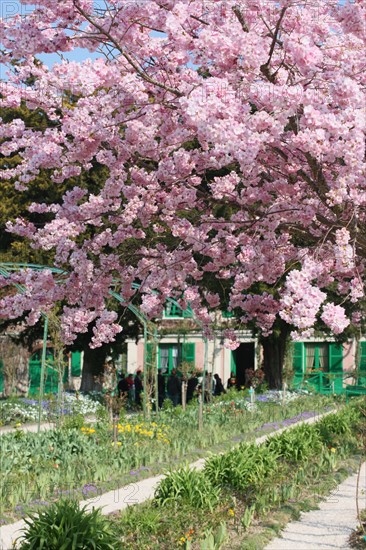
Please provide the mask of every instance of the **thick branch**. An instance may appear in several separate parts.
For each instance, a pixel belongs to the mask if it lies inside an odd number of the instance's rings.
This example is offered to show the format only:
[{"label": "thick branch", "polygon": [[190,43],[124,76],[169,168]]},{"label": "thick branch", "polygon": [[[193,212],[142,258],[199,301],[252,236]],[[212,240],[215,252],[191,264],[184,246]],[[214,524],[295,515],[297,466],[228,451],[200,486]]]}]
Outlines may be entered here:
[{"label": "thick branch", "polygon": [[275,46],[278,39],[278,36],[280,29],[281,24],[287,8],[283,7],[281,11],[280,16],[277,22],[270,49],[269,54],[269,58],[265,64],[261,65],[260,69],[262,73],[271,83],[275,83],[276,81],[275,75],[271,73],[269,68],[270,64],[274,51]]},{"label": "thick branch", "polygon": [[244,32],[248,33],[249,31],[249,29],[246,23],[243,15],[238,5],[236,5],[232,7],[232,10],[241,25],[242,28]]}]

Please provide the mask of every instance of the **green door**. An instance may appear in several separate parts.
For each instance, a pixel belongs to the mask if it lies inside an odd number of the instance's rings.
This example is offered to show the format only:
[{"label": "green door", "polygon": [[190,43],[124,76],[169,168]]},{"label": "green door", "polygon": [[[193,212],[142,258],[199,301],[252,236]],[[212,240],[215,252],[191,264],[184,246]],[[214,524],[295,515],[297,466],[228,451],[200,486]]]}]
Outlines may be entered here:
[{"label": "green door", "polygon": [[300,342],[294,342],[293,345],[293,367],[294,373],[293,384],[296,389],[301,386],[303,382],[304,374],[304,344]]},{"label": "green door", "polygon": [[359,385],[366,386],[366,342],[360,342],[360,352],[359,363],[358,367],[359,373],[358,379],[355,384]]},{"label": "green door", "polygon": [[71,357],[71,376],[76,377],[80,377],[81,375],[81,352],[77,351],[76,352],[72,352]]},{"label": "green door", "polygon": [[339,394],[343,392],[343,346],[344,345],[340,344],[333,343],[329,345],[329,364],[330,382],[334,389],[334,393]]},{"label": "green door", "polygon": [[1,394],[4,390],[4,375],[3,370],[4,372],[4,367],[2,359],[0,359],[0,392]]},{"label": "green door", "polygon": [[[44,394],[53,393],[58,392],[58,372],[54,365],[53,354],[51,349],[47,349],[46,354],[46,363],[44,383]],[[30,385],[29,394],[35,394],[39,393],[41,372],[41,351],[38,351],[32,355],[29,361],[29,375]],[[67,369],[65,369],[63,380],[63,382],[67,382]]]}]

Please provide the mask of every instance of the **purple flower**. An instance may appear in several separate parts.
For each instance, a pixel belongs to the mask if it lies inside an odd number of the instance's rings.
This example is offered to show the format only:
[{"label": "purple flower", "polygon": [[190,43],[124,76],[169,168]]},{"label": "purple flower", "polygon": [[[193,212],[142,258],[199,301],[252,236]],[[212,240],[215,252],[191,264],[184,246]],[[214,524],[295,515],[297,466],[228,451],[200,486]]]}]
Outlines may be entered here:
[{"label": "purple flower", "polygon": [[132,470],[128,473],[131,475],[138,475],[138,471],[134,471]]},{"label": "purple flower", "polygon": [[98,492],[98,488],[95,485],[91,484],[85,484],[82,489],[82,492],[85,496],[86,495],[91,492],[96,493]]}]

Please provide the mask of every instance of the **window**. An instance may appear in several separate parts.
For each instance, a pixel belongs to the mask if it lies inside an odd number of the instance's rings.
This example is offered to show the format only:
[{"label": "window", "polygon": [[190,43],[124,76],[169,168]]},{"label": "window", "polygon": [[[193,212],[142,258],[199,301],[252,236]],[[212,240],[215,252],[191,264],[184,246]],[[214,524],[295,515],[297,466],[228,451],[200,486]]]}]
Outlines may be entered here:
[{"label": "window", "polygon": [[329,372],[329,343],[311,343],[309,344],[305,344],[306,371],[308,372],[316,370],[320,370],[324,372]]},{"label": "window", "polygon": [[234,316],[234,313],[231,311],[225,310],[223,311],[222,312],[222,317],[226,319],[231,318],[235,317]]},{"label": "window", "polygon": [[192,318],[193,316],[192,310],[191,310],[190,306],[185,310],[184,310],[177,305],[179,304],[168,302],[166,305],[164,312],[164,317],[169,318]]},{"label": "window", "polygon": [[177,369],[181,361],[181,344],[160,344],[159,347],[159,368],[161,368],[163,374],[166,373],[171,372],[172,369]]},{"label": "window", "polygon": [[180,364],[183,362],[191,363],[193,367],[195,364],[195,344],[191,342],[186,342],[181,344],[180,343],[162,344],[159,345],[158,354],[158,368],[162,368],[162,373],[166,374],[170,373],[172,369],[179,369]]}]

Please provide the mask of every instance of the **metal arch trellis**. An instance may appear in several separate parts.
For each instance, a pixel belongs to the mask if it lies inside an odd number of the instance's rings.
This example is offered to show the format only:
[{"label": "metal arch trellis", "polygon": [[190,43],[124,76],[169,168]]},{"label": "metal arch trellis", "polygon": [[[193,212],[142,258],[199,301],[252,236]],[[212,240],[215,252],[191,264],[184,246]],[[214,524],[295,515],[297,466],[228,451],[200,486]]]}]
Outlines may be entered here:
[{"label": "metal arch trellis", "polygon": [[[153,340],[154,348],[153,360],[152,365],[155,376],[155,388],[156,412],[158,412],[158,372],[156,366],[156,349],[158,337],[158,332],[155,324],[150,321],[135,305],[126,303],[122,296],[114,290],[110,289],[109,295],[127,307],[143,325],[144,345],[144,352],[143,367],[144,386],[146,389],[146,382],[145,377],[147,373],[147,348],[149,338]],[[0,274],[7,278],[9,277],[11,272],[18,271],[22,269],[30,269],[34,271],[43,271],[48,270],[55,274],[61,275],[67,275],[68,272],[59,268],[35,264],[20,263],[0,262]],[[38,433],[40,430],[40,423],[41,419],[42,403],[44,392],[44,384],[48,330],[48,316],[44,313],[41,314],[44,319],[44,326],[41,365],[39,402],[38,423]],[[204,347],[204,364],[202,382],[202,388],[201,401],[203,405],[202,398],[205,394],[205,380],[207,371],[208,357],[208,341],[206,336],[203,331]],[[143,391],[143,409],[145,418],[148,414],[147,391]],[[176,306],[181,309],[177,301],[167,296],[166,301]],[[22,294],[26,290],[24,286],[17,283],[13,284]],[[203,330],[202,324],[197,318],[193,317],[198,326]],[[140,288],[139,283],[133,283],[132,287],[136,289]],[[202,428],[202,418],[199,426]],[[119,283],[115,280],[116,285]],[[152,330],[148,329],[152,326]]]}]

